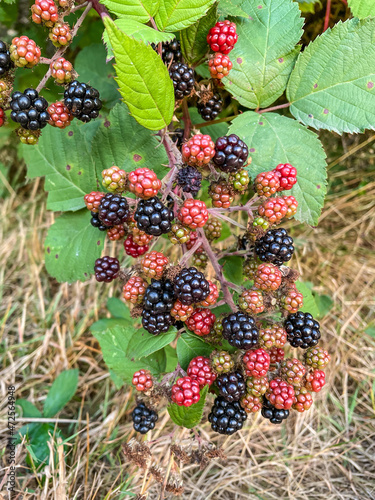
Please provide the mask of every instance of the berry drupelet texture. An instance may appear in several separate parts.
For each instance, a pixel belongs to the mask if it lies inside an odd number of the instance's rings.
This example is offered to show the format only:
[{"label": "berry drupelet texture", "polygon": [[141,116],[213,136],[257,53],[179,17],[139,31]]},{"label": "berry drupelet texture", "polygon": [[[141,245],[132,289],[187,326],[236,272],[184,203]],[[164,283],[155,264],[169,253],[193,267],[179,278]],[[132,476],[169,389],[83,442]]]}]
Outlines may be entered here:
[{"label": "berry drupelet texture", "polygon": [[98,90],[85,83],[81,83],[75,80],[64,90],[64,102],[67,107],[74,116],[83,122],[89,122],[99,116],[99,112],[102,107],[102,104]]},{"label": "berry drupelet texture", "polygon": [[289,415],[289,410],[285,409],[277,409],[274,405],[273,407],[272,403],[265,398],[263,398],[263,404],[261,412],[262,416],[267,419],[273,424],[281,424],[283,420],[287,419]]},{"label": "berry drupelet texture", "polygon": [[255,248],[256,253],[259,259],[264,262],[268,262],[280,266],[285,262],[289,261],[292,257],[294,252],[293,238],[288,235],[287,231],[283,228],[279,228],[277,229],[269,230],[265,235],[256,241]]},{"label": "berry drupelet texture", "polygon": [[231,135],[218,138],[215,145],[215,155],[213,158],[215,165],[221,170],[226,173],[235,172],[242,168],[248,158],[248,146],[236,135],[231,133]]},{"label": "berry drupelet texture", "polygon": [[314,320],[313,316],[309,313],[299,311],[296,313],[290,314],[286,319],[284,325],[287,335],[287,339],[292,347],[300,347],[303,349],[316,346],[321,336],[319,321]]},{"label": "berry drupelet texture", "polygon": [[217,376],[212,370],[210,362],[210,359],[202,356],[197,356],[191,360],[187,369],[187,375],[191,378],[195,380],[199,383],[200,387],[202,387],[208,384],[210,386],[215,380]]},{"label": "berry drupelet texture", "polygon": [[242,428],[244,423],[247,419],[247,415],[245,411],[238,402],[234,402],[230,403],[220,396],[218,396],[215,400],[208,418],[212,428],[216,432],[226,435],[231,435]]},{"label": "berry drupelet texture", "polygon": [[194,198],[197,195],[201,187],[202,175],[195,167],[191,166],[181,168],[178,172],[177,177],[177,183],[181,188],[183,192],[187,193],[191,193]]},{"label": "berry drupelet texture", "polygon": [[198,381],[186,375],[185,377],[178,379],[172,387],[171,398],[173,402],[180,406],[188,407],[198,402],[200,398],[200,386]]},{"label": "berry drupelet texture", "polygon": [[123,287],[123,296],[125,300],[133,304],[141,304],[144,298],[147,286],[148,286],[147,282],[141,278],[137,276],[132,276]]},{"label": "berry drupelet texture", "polygon": [[182,56],[180,42],[176,39],[171,40],[173,41],[167,42],[163,42],[162,45],[162,52],[161,56],[164,63],[168,64],[172,62],[181,62]]},{"label": "berry drupelet texture", "polygon": [[181,302],[182,304],[189,305],[196,303],[199,303],[206,299],[210,293],[210,288],[209,283],[206,279],[203,274],[193,267],[182,269],[181,271],[174,280],[174,288],[176,296]]},{"label": "berry drupelet texture", "polygon": [[135,431],[144,434],[151,430],[155,427],[155,424],[158,419],[157,413],[153,410],[147,407],[144,403],[140,403],[135,408],[132,413],[133,426]]},{"label": "berry drupelet texture", "polygon": [[0,76],[6,75],[8,72],[13,66],[12,59],[11,61],[9,49],[6,43],[0,40]]},{"label": "berry drupelet texture", "polygon": [[147,200],[140,200],[138,203],[134,218],[139,229],[152,236],[158,236],[170,232],[171,228],[171,223],[174,217],[173,211],[162,203],[157,197],[153,197]]},{"label": "berry drupelet texture", "polygon": [[108,283],[114,280],[118,276],[120,269],[120,265],[118,259],[107,256],[103,256],[105,257],[100,258],[95,261],[95,265],[94,269],[95,273],[95,277],[98,282],[106,282]]},{"label": "berry drupelet texture", "polygon": [[105,231],[109,229],[109,227],[104,225],[100,220],[99,218],[99,214],[96,212],[92,211],[91,214],[92,216],[90,220],[90,224],[101,231]]},{"label": "berry drupelet texture", "polygon": [[138,245],[134,240],[132,234],[128,235],[124,243],[124,247],[126,254],[133,257],[133,258],[137,258],[144,254],[149,250],[149,246],[147,244],[145,245]]},{"label": "berry drupelet texture", "polygon": [[246,385],[244,379],[242,375],[238,370],[233,372],[221,374],[216,380],[216,384],[219,390],[219,393],[226,401],[231,402],[237,401],[245,394],[246,390]]},{"label": "berry drupelet texture", "polygon": [[98,213],[99,219],[105,226],[110,227],[121,224],[125,222],[129,216],[129,207],[126,198],[116,194],[108,193],[101,200]]},{"label": "berry drupelet texture", "polygon": [[136,390],[140,392],[145,392],[149,390],[153,387],[153,380],[151,374],[149,370],[141,369],[133,374],[132,383],[134,385]]},{"label": "berry drupelet texture", "polygon": [[175,96],[176,100],[180,100],[189,95],[193,89],[195,81],[194,76],[194,69],[190,68],[185,64],[180,62],[173,62],[169,69],[169,74],[171,79],[173,83]]},{"label": "berry drupelet texture", "polygon": [[28,88],[23,93],[18,91],[12,94],[10,105],[11,111],[11,119],[22,126],[25,129],[35,131],[44,128],[50,119],[50,115],[47,111],[48,103],[43,97],[40,97],[38,92],[34,89]]},{"label": "berry drupelet texture", "polygon": [[222,322],[222,335],[230,344],[238,349],[247,350],[256,346],[259,336],[259,332],[254,319],[246,313],[236,312],[225,317]]},{"label": "berry drupelet texture", "polygon": [[204,102],[200,100],[197,104],[198,113],[200,114],[203,120],[208,121],[214,120],[219,115],[222,110],[223,102],[221,97],[219,93],[214,93],[211,98]]},{"label": "berry drupelet texture", "polygon": [[207,36],[207,42],[213,52],[219,52],[223,54],[227,54],[231,51],[238,40],[238,36],[236,32],[236,24],[228,20],[218,21],[214,27],[210,28],[209,32]]},{"label": "berry drupelet texture", "polygon": [[190,316],[186,321],[186,325],[189,330],[193,331],[196,335],[201,336],[205,336],[210,333],[216,318],[214,313],[210,309],[202,308],[197,308]]}]

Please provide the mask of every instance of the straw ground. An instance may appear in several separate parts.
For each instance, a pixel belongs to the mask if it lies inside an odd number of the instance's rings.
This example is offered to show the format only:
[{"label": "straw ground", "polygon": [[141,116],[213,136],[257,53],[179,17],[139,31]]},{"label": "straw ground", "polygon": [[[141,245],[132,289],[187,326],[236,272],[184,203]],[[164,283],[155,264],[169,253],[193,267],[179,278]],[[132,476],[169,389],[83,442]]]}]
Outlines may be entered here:
[{"label": "straw ground", "polygon": [[[76,396],[58,416],[64,422],[58,424],[67,439],[65,450],[51,435],[51,450],[57,447],[59,459],[57,463],[50,461],[43,473],[37,473],[25,465],[26,446],[18,446],[17,499],[121,499],[146,494],[148,499],[172,498],[166,487],[180,470],[184,483],[183,499],[289,499],[298,500],[375,499],[375,381],[375,291],[375,203],[374,134],[355,138],[334,139],[323,136],[329,155],[329,195],[319,226],[315,228],[297,227],[293,231],[298,249],[294,264],[301,271],[303,280],[313,282],[315,292],[331,296],[334,305],[322,320],[323,342],[333,356],[328,372],[328,386],[316,397],[312,409],[304,415],[292,416],[283,426],[273,426],[259,416],[251,417],[242,431],[231,437],[223,437],[211,432],[209,424],[199,426],[200,438],[187,430],[175,430],[165,410],[161,411],[156,429],[148,438],[154,441],[150,447],[156,463],[160,466],[161,484],[125,459],[122,446],[134,437],[130,415],[134,405],[134,391],[128,386],[116,389],[103,362],[99,346],[89,331],[93,321],[106,314],[105,304],[108,296],[121,296],[117,284],[98,284],[92,279],[85,283],[59,284],[48,276],[44,267],[43,240],[54,216],[46,211],[41,179],[14,189],[9,186],[1,207],[1,240],[0,253],[1,273],[0,330],[1,448],[2,458],[0,484],[5,471],[6,415],[5,397],[8,384],[16,384],[18,398],[27,398],[40,408],[52,382],[63,369],[79,368],[79,386]],[[169,451],[171,435],[188,450],[210,440],[226,454],[226,460],[213,460],[202,470],[197,463],[179,466]]]}]

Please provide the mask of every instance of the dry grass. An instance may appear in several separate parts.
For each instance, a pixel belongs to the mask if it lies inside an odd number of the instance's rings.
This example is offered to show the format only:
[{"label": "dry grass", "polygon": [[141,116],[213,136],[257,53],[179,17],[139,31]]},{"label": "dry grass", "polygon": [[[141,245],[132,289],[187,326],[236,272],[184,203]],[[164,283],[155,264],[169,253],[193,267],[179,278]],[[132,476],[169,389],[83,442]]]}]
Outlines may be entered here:
[{"label": "dry grass", "polygon": [[[305,281],[313,281],[316,291],[332,296],[335,306],[322,321],[323,341],[332,354],[332,361],[328,374],[328,387],[316,396],[312,409],[305,415],[292,416],[282,427],[275,427],[258,417],[252,418],[241,432],[228,438],[211,433],[208,423],[200,426],[201,440],[209,440],[222,447],[227,457],[226,461],[214,460],[202,471],[195,465],[183,465],[180,470],[169,454],[170,435],[173,425],[165,411],[161,412],[157,428],[149,439],[158,440],[150,446],[156,462],[172,476],[180,471],[184,481],[183,499],[325,499],[375,499],[375,431],[374,420],[375,356],[374,339],[364,331],[374,326],[375,234],[374,228],[375,202],[374,150],[371,142],[330,169],[330,191],[319,228],[296,228],[295,233],[301,246],[295,261]],[[47,275],[43,265],[43,238],[54,216],[45,210],[45,199],[40,182],[36,181],[8,196],[1,205],[1,324],[1,422],[5,425],[5,397],[8,384],[17,385],[17,398],[27,398],[40,407],[53,380],[64,369],[78,366],[80,373],[79,387],[75,397],[59,416],[73,422],[60,424],[65,436],[70,436],[64,461],[62,446],[58,447],[60,459],[56,466],[51,460],[44,474],[37,474],[25,466],[26,447],[21,445],[18,450],[17,499],[98,499],[127,498],[146,491],[150,500],[159,498],[161,485],[147,479],[143,471],[125,461],[121,446],[133,437],[130,415],[135,396],[128,386],[117,391],[110,379],[97,343],[89,333],[89,325],[105,312],[106,297],[120,294],[115,286],[99,285],[92,280],[84,284],[59,285]],[[198,444],[189,430],[182,430],[174,434],[187,448]],[[5,449],[6,428],[2,424],[2,472],[6,464]],[[344,152],[365,139],[345,139]],[[330,139],[329,150],[342,149],[341,140]]]}]

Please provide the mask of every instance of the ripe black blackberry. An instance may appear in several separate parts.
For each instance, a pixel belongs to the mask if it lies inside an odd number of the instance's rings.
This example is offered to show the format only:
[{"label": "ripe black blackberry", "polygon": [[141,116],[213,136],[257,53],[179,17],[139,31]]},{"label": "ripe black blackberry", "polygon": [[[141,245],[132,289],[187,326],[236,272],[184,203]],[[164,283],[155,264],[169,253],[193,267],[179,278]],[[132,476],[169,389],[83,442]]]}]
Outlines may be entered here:
[{"label": "ripe black blackberry", "polygon": [[248,416],[245,411],[238,402],[234,402],[230,403],[220,396],[217,396],[215,400],[208,418],[209,421],[213,430],[221,434],[230,435],[241,429]]},{"label": "ripe black blackberry", "polygon": [[162,45],[162,54],[161,54],[163,62],[167,64],[167,65],[173,61],[174,62],[180,62],[182,58],[181,48],[180,43],[177,39],[175,39],[169,42],[163,42]]},{"label": "ripe black blackberry", "polygon": [[126,221],[129,215],[129,207],[126,198],[116,194],[111,193],[107,193],[102,199],[100,203],[98,213],[99,219],[101,223],[108,227],[112,227],[116,225],[120,225]]},{"label": "ripe black blackberry", "polygon": [[99,214],[97,213],[91,212],[92,217],[91,218],[90,222],[93,227],[97,228],[101,231],[105,231],[109,229],[110,227],[103,225],[99,219]]},{"label": "ripe black blackberry", "polygon": [[135,408],[132,413],[133,426],[135,431],[145,435],[149,430],[152,430],[155,426],[155,424],[158,419],[158,414],[153,410],[147,407],[144,403],[139,403]]},{"label": "ripe black blackberry", "polygon": [[174,91],[176,100],[180,100],[189,95],[193,89],[195,81],[194,78],[194,70],[186,65],[180,62],[175,62],[171,64],[169,70],[169,74],[172,80],[174,87]]},{"label": "ripe black blackberry", "polygon": [[141,199],[138,203],[134,218],[137,223],[137,227],[141,230],[150,235],[157,236],[170,232],[171,228],[171,223],[174,217],[173,210],[165,206],[157,197],[155,197],[145,200]]},{"label": "ripe black blackberry", "polygon": [[105,256],[101,258],[98,258],[95,262],[94,271],[95,273],[95,277],[98,282],[106,282],[108,283],[114,280],[118,275],[120,270],[120,266],[119,262],[117,258],[113,258],[109,256]]},{"label": "ripe black blackberry", "polygon": [[171,134],[171,136],[170,136],[173,142],[176,144],[177,148],[181,148],[182,144],[183,144],[184,130],[185,129],[180,128],[176,128]]},{"label": "ripe black blackberry", "polygon": [[244,379],[242,375],[239,371],[234,371],[236,372],[224,373],[217,378],[216,383],[219,390],[219,394],[228,402],[238,401],[246,392],[246,385]]},{"label": "ripe black blackberry", "polygon": [[215,156],[213,157],[213,161],[220,170],[224,172],[235,172],[242,168],[248,157],[248,146],[236,135],[231,133],[231,135],[218,138],[215,144]]},{"label": "ripe black blackberry", "polygon": [[261,413],[264,418],[269,419],[271,423],[276,424],[281,424],[283,420],[287,419],[289,415],[289,410],[283,409],[279,409],[275,408],[264,396],[263,401],[263,403]]},{"label": "ripe black blackberry", "polygon": [[287,339],[291,346],[296,347],[300,347],[303,349],[316,346],[321,336],[319,322],[315,320],[311,314],[298,311],[297,313],[289,314],[285,321],[284,326],[287,333]]},{"label": "ripe black blackberry", "polygon": [[81,83],[75,80],[64,90],[64,103],[72,114],[82,122],[89,122],[99,116],[99,111],[102,107],[102,103],[100,99],[98,90],[85,83]]},{"label": "ripe black blackberry", "polygon": [[11,109],[11,119],[22,126],[25,129],[35,131],[44,128],[50,119],[50,115],[47,111],[48,103],[44,98],[39,96],[38,92],[34,89],[28,88],[23,93],[18,91],[14,92],[11,97],[10,107]]},{"label": "ripe black blackberry", "polygon": [[277,229],[270,230],[262,237],[255,242],[255,249],[256,253],[261,261],[271,263],[280,266],[285,262],[289,261],[292,257],[294,252],[293,238],[288,235],[287,231],[283,228],[279,228]]},{"label": "ripe black blackberry", "polygon": [[254,319],[248,314],[241,312],[235,312],[237,313],[232,313],[225,317],[222,322],[222,335],[230,344],[238,349],[247,350],[256,346],[259,338],[259,332]]},{"label": "ripe black blackberry", "polygon": [[169,312],[155,313],[152,311],[142,310],[142,324],[143,328],[153,335],[158,335],[161,333],[167,332],[172,324],[174,323],[174,319]]},{"label": "ripe black blackberry", "polygon": [[194,267],[190,267],[182,270],[177,276],[174,281],[174,286],[176,297],[185,305],[189,305],[201,302],[206,299],[210,292],[209,282],[205,278],[203,274]]},{"label": "ripe black blackberry", "polygon": [[10,57],[10,53],[8,47],[6,43],[0,40],[0,76],[4,75],[11,69],[13,65],[12,61]]},{"label": "ripe black blackberry", "polygon": [[174,287],[173,283],[169,280],[157,280],[152,277],[151,284],[147,287],[143,301],[143,309],[155,313],[163,313],[170,312],[172,308],[175,301],[175,296]]},{"label": "ripe black blackberry", "polygon": [[177,178],[177,184],[182,188],[183,192],[191,193],[194,198],[198,193],[201,187],[202,175],[195,167],[191,166],[186,166],[178,171]]},{"label": "ripe black blackberry", "polygon": [[197,105],[198,112],[205,121],[210,121],[215,119],[219,114],[222,110],[223,102],[221,97],[219,93],[215,93],[209,100],[204,103],[201,101],[198,102]]}]

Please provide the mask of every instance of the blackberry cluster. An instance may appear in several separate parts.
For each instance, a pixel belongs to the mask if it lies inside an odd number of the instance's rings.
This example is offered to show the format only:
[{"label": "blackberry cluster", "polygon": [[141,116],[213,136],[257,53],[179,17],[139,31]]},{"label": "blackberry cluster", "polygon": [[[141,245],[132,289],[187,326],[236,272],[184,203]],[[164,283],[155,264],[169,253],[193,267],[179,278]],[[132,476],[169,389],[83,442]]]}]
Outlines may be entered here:
[{"label": "blackberry cluster", "polygon": [[255,242],[255,249],[256,253],[261,261],[271,263],[280,266],[285,262],[289,261],[292,257],[294,252],[293,238],[288,235],[287,231],[283,228],[277,228],[269,231],[262,237]]},{"label": "blackberry cluster", "polygon": [[226,401],[231,402],[237,401],[245,394],[246,390],[246,385],[244,379],[242,375],[239,371],[228,373],[224,373],[217,378],[216,383],[219,390],[219,393]]},{"label": "blackberry cluster", "polygon": [[159,281],[152,279],[151,284],[147,287],[143,301],[142,322],[143,327],[151,334],[156,335],[167,331],[174,321],[170,313],[175,300],[175,296],[173,283],[169,280]]},{"label": "blackberry cluster", "polygon": [[254,319],[246,313],[236,312],[225,317],[222,322],[222,335],[230,344],[238,349],[247,350],[255,347],[258,342],[259,336],[259,332]]},{"label": "blackberry cluster", "polygon": [[161,56],[164,63],[168,64],[172,62],[180,62],[182,58],[181,48],[180,43],[177,39],[175,39],[169,42],[163,42],[162,45],[162,52]]},{"label": "blackberry cluster", "polygon": [[148,235],[157,236],[168,233],[171,229],[171,223],[174,217],[173,211],[167,207],[156,197],[153,197],[146,200],[141,199],[138,203],[134,218],[137,223],[137,227]]},{"label": "blackberry cluster", "polygon": [[145,435],[149,430],[152,430],[155,426],[155,424],[158,419],[158,414],[153,410],[147,407],[146,407],[144,403],[140,403],[135,408],[132,413],[133,426],[135,431]]},{"label": "blackberry cluster", "polygon": [[92,226],[100,230],[101,231],[105,231],[111,228],[110,227],[103,225],[99,218],[99,214],[94,212],[91,212],[92,218],[91,216],[90,222]]},{"label": "blackberry cluster", "polygon": [[12,94],[10,105],[11,110],[11,118],[14,122],[18,123],[25,129],[35,131],[44,128],[50,119],[50,115],[47,111],[48,103],[44,98],[39,96],[38,92],[34,89],[28,88],[23,93],[18,91]]},{"label": "blackberry cluster", "polygon": [[213,430],[221,434],[230,435],[241,429],[247,417],[247,415],[245,411],[238,402],[229,402],[219,395],[215,400],[208,418],[209,421]]},{"label": "blackberry cluster", "polygon": [[316,346],[321,336],[319,322],[315,320],[311,314],[299,311],[299,312],[291,314],[286,318],[284,325],[287,335],[287,339],[291,346],[296,347],[300,347],[303,349]]},{"label": "blackberry cluster", "polygon": [[173,62],[169,69],[169,74],[171,79],[173,83],[175,96],[176,100],[180,100],[189,95],[193,89],[195,81],[194,78],[194,70],[186,65],[180,62]]},{"label": "blackberry cluster", "polygon": [[99,116],[99,111],[102,107],[102,103],[100,99],[98,90],[85,83],[81,83],[75,80],[64,90],[64,103],[71,113],[82,122],[89,122]]},{"label": "blackberry cluster", "polygon": [[107,256],[97,259],[95,263],[94,269],[95,273],[95,277],[98,282],[104,282],[108,283],[114,280],[118,276],[120,269],[120,265],[118,259]]},{"label": "blackberry cluster", "polygon": [[198,193],[201,187],[202,175],[195,167],[190,166],[186,166],[178,171],[177,178],[177,184],[182,188],[183,192],[190,193],[195,197]]},{"label": "blackberry cluster", "polygon": [[116,225],[120,225],[126,221],[129,215],[129,207],[126,198],[116,194],[108,193],[102,199],[100,203],[98,214],[100,222],[104,225],[108,227],[112,227]]},{"label": "blackberry cluster", "polygon": [[197,105],[198,112],[205,121],[210,121],[215,119],[219,115],[222,110],[223,102],[221,97],[219,93],[215,93],[208,101],[204,103],[200,101]]},{"label": "blackberry cluster", "polygon": [[218,138],[215,145],[215,155],[213,158],[215,165],[222,171],[227,173],[237,171],[243,167],[248,157],[248,146],[236,135],[231,133],[231,135]]},{"label": "blackberry cluster", "polygon": [[281,424],[283,420],[287,419],[289,415],[289,410],[283,409],[278,409],[273,406],[264,396],[263,400],[263,404],[262,408],[261,413],[264,418],[269,419],[271,423],[276,424]]},{"label": "blackberry cluster", "polygon": [[10,57],[10,53],[8,47],[6,43],[0,40],[0,76],[4,75],[11,69],[13,65],[12,61]]},{"label": "blackberry cluster", "polygon": [[175,292],[176,296],[183,304],[188,305],[201,302],[207,298],[210,292],[209,282],[205,278],[203,274],[194,267],[182,269],[175,279],[174,284]]}]

